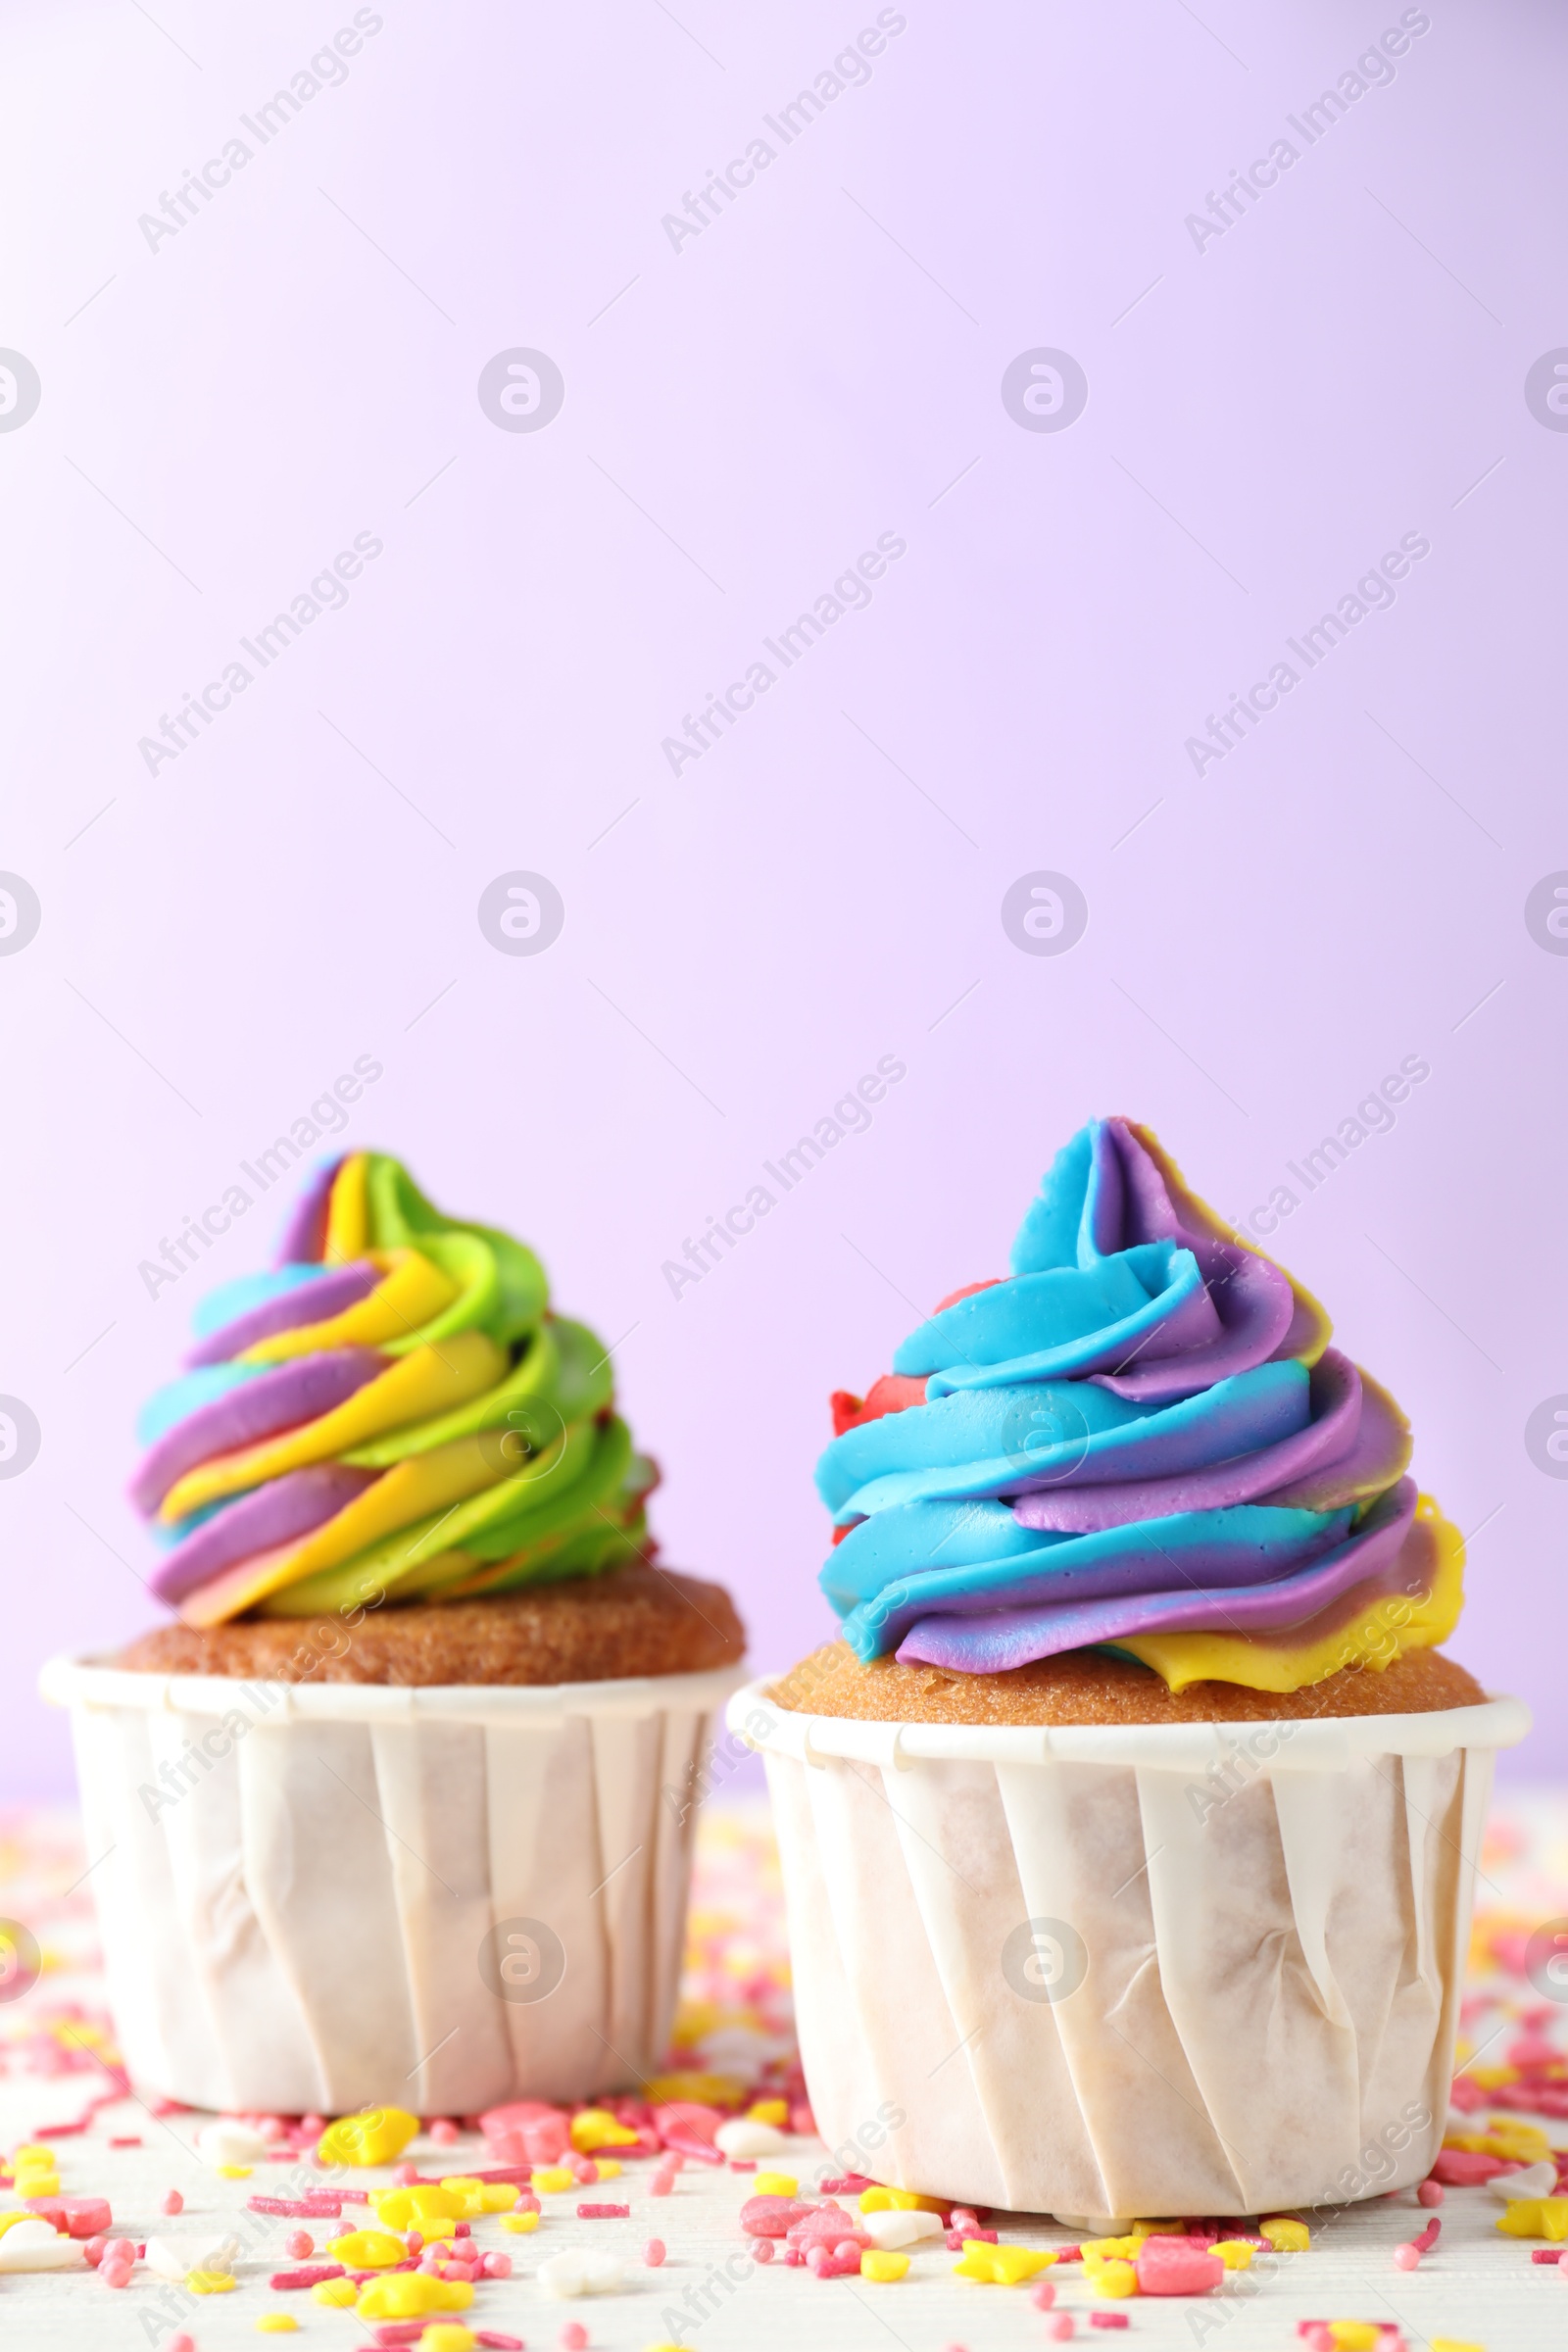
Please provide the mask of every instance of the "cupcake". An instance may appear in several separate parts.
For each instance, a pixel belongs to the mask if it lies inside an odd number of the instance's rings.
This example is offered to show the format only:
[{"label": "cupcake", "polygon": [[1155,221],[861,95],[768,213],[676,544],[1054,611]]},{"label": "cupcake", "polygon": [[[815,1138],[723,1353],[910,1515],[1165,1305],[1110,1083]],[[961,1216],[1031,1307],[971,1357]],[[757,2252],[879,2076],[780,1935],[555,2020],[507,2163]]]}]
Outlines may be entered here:
[{"label": "cupcake", "polygon": [[112,1659],[58,1660],[44,1671],[45,1694],[71,1706],[112,2004],[126,2063],[138,2084],[197,2106],[294,2113],[396,2106],[470,2114],[519,2094],[561,2100],[629,2085],[657,2065],[667,2038],[679,1971],[695,1787],[714,1712],[734,1686],[745,1635],[723,1589],[656,1567],[644,1507],[658,1475],[615,1411],[611,1356],[590,1329],[553,1313],[538,1258],[503,1231],[442,1215],[394,1158],[362,1152],[321,1168],[297,1204],[273,1270],[228,1283],[201,1304],[184,1369],[144,1408],[132,1496],[161,1551],[146,1582],[175,1615]]},{"label": "cupcake", "polygon": [[841,1639],[731,1701],[730,1724],[764,1753],[780,1832],[803,2055],[814,2115],[846,2166],[944,2198],[1106,2223],[1168,2214],[1233,2216],[1371,2196],[1424,2176],[1443,2135],[1475,1862],[1494,1749],[1522,1738],[1529,1717],[1441,1653],[1462,1607],[1463,1541],[1408,1476],[1410,1429],[1391,1396],[1339,1351],[1317,1302],[1195,1197],[1149,1130],[1112,1118],[1089,1124],[1057,1155],[1014,1241],[1010,1276],[956,1290],[903,1344],[863,1398],[840,1392],[816,1479],[835,1533],[820,1584],[841,1620]]}]

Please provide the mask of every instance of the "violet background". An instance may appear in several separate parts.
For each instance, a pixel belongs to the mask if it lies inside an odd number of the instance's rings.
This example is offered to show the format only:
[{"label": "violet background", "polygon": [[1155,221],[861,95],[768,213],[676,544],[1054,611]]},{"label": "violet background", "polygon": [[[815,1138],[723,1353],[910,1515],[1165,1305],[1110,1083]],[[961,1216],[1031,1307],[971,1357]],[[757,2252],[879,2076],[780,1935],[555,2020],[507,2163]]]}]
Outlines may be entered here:
[{"label": "violet background", "polygon": [[[1433,3],[1428,32],[1236,225],[1199,252],[1184,220],[1347,69],[1401,15],[1397,5],[909,6],[886,52],[707,229],[674,252],[661,220],[878,17],[875,6],[416,6],[385,0],[362,54],[176,235],[150,252],[137,220],[353,17],[352,7],[12,0],[0,37],[1,338],[39,368],[41,407],[0,445],[4,685],[0,859],[39,893],[42,928],[0,971],[7,1148],[0,1157],[0,1385],[42,1423],[37,1461],[1,1485],[0,1788],[21,1795],[70,1787],[66,1729],[32,1694],[45,1653],[110,1644],[149,1622],[146,1544],[123,1498],[135,1402],[172,1369],[199,1290],[263,1262],[282,1215],[280,1187],[154,1301],[136,1269],[363,1054],[385,1065],[342,1138],[400,1152],[442,1204],[514,1227],[540,1247],[561,1303],[617,1341],[624,1408],[666,1474],[655,1510],[667,1560],[731,1584],[766,1666],[830,1630],[814,1582],[826,1532],[809,1478],[833,1386],[864,1387],[936,1297],[997,1270],[1044,1165],[1091,1112],[1147,1118],[1218,1208],[1247,1213],[1407,1054],[1432,1075],[1282,1226],[1272,1244],[1415,1420],[1418,1475],[1474,1540],[1458,1656],[1539,1711],[1519,1773],[1568,1771],[1556,1674],[1567,1488],[1526,1454],[1527,1416],[1567,1385],[1561,1062],[1568,964],[1526,931],[1526,894],[1566,863],[1559,702],[1567,443],[1526,408],[1526,370],[1568,336],[1562,285],[1564,21],[1546,6]],[[1185,741],[1408,532],[1432,553],[1239,748],[1196,776]],[[908,553],[705,758],[672,776],[660,743],[885,532]],[[385,553],[190,749],[149,777],[136,744],[361,532]],[[887,1054],[907,1076],[720,1265],[676,1299],[661,1267]],[[1033,346],[1065,348],[1088,371],[1088,409],[1062,433],[1021,431],[999,397],[1004,368]],[[565,406],[542,432],[498,431],[475,398],[484,363],[514,345],[544,349],[564,372]],[[1020,954],[999,917],[1007,887],[1038,868],[1066,871],[1088,897],[1088,933],[1060,957]],[[567,919],[545,955],[498,955],[475,919],[484,887],[519,867],[553,879]]]}]

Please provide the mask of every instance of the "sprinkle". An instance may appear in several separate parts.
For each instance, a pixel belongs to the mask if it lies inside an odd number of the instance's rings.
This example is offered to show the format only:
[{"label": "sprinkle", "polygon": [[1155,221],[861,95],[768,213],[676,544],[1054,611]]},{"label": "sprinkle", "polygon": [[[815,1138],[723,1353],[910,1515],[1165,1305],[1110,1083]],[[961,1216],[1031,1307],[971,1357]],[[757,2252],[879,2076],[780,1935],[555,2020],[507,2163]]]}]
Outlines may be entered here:
[{"label": "sprinkle", "polygon": [[461,2135],[459,2125],[450,2119],[440,2118],[433,2121],[427,2128],[427,2136],[436,2145],[453,2145]]},{"label": "sprinkle", "polygon": [[1056,2291],[1055,2286],[1048,2279],[1042,2279],[1031,2292],[1030,2300],[1034,2307],[1042,2311],[1048,2310],[1054,2304]]},{"label": "sprinkle", "polygon": [[1435,2216],[1411,2242],[1414,2246],[1418,2254],[1425,2254],[1433,2248],[1442,2230],[1442,2221]]},{"label": "sprinkle", "polygon": [[107,2286],[117,2289],[128,2286],[132,2274],[131,2266],[127,2263],[116,2261],[105,2261],[100,2267],[99,2274]]},{"label": "sprinkle", "polygon": [[580,2154],[592,2154],[602,2147],[636,2146],[640,2136],[637,2132],[624,2126],[606,2109],[586,2108],[573,2117],[569,2132],[571,2146]]},{"label": "sprinkle", "polygon": [[1259,2220],[1259,2230],[1276,2251],[1305,2251],[1310,2247],[1310,2234],[1305,2225],[1294,2217],[1274,2216]]},{"label": "sprinkle", "polygon": [[[272,2275],[270,2283],[272,2288],[281,2291],[314,2288],[325,2282],[340,2279],[345,2276],[342,2265],[331,2264],[279,2272]],[[289,2250],[292,2250],[293,2240],[289,2240]]]},{"label": "sprinkle", "polygon": [[275,2332],[294,2331],[298,2327],[297,2321],[289,2314],[281,2312],[266,2312],[253,2323],[258,2331]]},{"label": "sprinkle", "polygon": [[354,2270],[381,2270],[400,2264],[406,2257],[408,2250],[402,2238],[384,2230],[364,2230],[349,2233],[329,2242],[326,2251],[338,2262]]},{"label": "sprinkle", "polygon": [[770,2195],[788,2198],[795,2197],[799,2186],[798,2178],[777,2172],[759,2171],[753,2188],[755,2195]]},{"label": "sprinkle", "polygon": [[321,2161],[360,2167],[394,2163],[418,2130],[418,2118],[394,2107],[384,2107],[338,2119],[322,2131],[316,2152]]},{"label": "sprinkle", "polygon": [[588,2331],[579,2322],[568,2322],[561,2329],[558,2342],[562,2352],[582,2352],[589,2342]]},{"label": "sprinkle", "polygon": [[478,2330],[475,2339],[477,2345],[485,2348],[485,2352],[525,2352],[524,2339],[493,2330]]},{"label": "sprinkle", "polygon": [[507,2231],[524,2233],[534,2231],[539,2227],[540,2216],[537,2207],[501,2216],[501,2228]]},{"label": "sprinkle", "polygon": [[770,2238],[759,2236],[752,2239],[748,2249],[754,2261],[763,2265],[773,2259],[774,2245]]},{"label": "sprinkle", "polygon": [[[312,2284],[310,2292],[314,2301],[327,2307],[350,2308],[357,2303],[359,2292],[355,2282],[342,2274]],[[279,2281],[274,2277],[273,2285]]]},{"label": "sprinkle", "polygon": [[909,2267],[909,2256],[900,2252],[873,2248],[859,2254],[858,2269],[860,2277],[879,2282],[891,2282],[903,2278]]},{"label": "sprinkle", "polygon": [[624,2263],[613,2254],[572,2249],[556,2254],[541,2264],[536,2275],[538,2282],[548,2294],[565,2297],[614,2291],[621,2285],[624,2275]]},{"label": "sprinkle", "polygon": [[176,2189],[171,2187],[162,2200],[161,2209],[164,2214],[171,2216],[179,2215],[184,2210],[184,2200],[182,2194]]},{"label": "sprinkle", "polygon": [[419,2352],[472,2352],[477,2339],[472,2331],[461,2324],[436,2322],[424,2328],[418,2338]]},{"label": "sprinkle", "polygon": [[[666,2257],[666,2247],[662,2239],[655,2237],[647,2241],[643,2251],[643,2260],[646,2267],[657,2268],[662,2266]],[[769,2244],[769,2258],[771,2254],[771,2245]]]},{"label": "sprinkle", "polygon": [[[949,2210],[942,2201],[912,2192],[874,2184],[858,2194],[858,2210],[863,2214],[885,2211],[921,2211],[939,2215]],[[952,2227],[964,2229],[964,2234],[973,2236],[979,2230],[978,2217],[969,2209],[954,2207]]]},{"label": "sprinkle", "polygon": [[507,2278],[513,2274],[513,2258],[509,2255],[495,2250],[483,2255],[482,2268],[484,2277],[495,2278]]},{"label": "sprinkle", "polygon": [[532,2184],[535,2190],[545,2193],[557,2193],[570,2189],[578,2185],[575,2174],[564,2166],[535,2167],[532,2176]]},{"label": "sprinkle", "polygon": [[362,2319],[397,2319],[466,2310],[472,2303],[473,2287],[466,2280],[443,2280],[415,2271],[387,2272],[371,2280],[358,2296],[356,2310]]},{"label": "sprinkle", "polygon": [[1395,2268],[1406,2273],[1413,2272],[1420,2266],[1421,2250],[1414,2242],[1405,2242],[1396,2246],[1391,2257]]},{"label": "sprinkle", "polygon": [[1568,2236],[1568,2195],[1510,2201],[1495,2226],[1503,2233],[1522,2237],[1537,2236],[1560,2243]]},{"label": "sprinkle", "polygon": [[954,2266],[954,2275],[989,2283],[1014,2284],[1023,2282],[1054,2263],[1055,2258],[1053,2252],[1014,2246],[1004,2247],[991,2241],[971,2239],[964,2240],[962,2259]]},{"label": "sprinkle", "polygon": [[237,2283],[232,2272],[201,2269],[188,2272],[184,2282],[187,2290],[195,2294],[206,2295],[234,2291]]},{"label": "sprinkle", "polygon": [[1485,2352],[1485,2347],[1472,2341],[1438,2337],[1431,2337],[1429,2345],[1429,2352]]},{"label": "sprinkle", "polygon": [[1065,2312],[1052,2314],[1046,2324],[1046,2333],[1052,2340],[1064,2341],[1070,2339],[1074,2333],[1074,2323],[1072,2317]]},{"label": "sprinkle", "polygon": [[630,2213],[629,2204],[580,2202],[575,2209],[578,2219],[628,2218]]},{"label": "sprinkle", "polygon": [[1088,2323],[1091,2328],[1126,2328],[1130,2324],[1127,2314],[1118,2312],[1092,2311]]},{"label": "sprinkle", "polygon": [[1418,2204],[1427,2208],[1440,2206],[1445,2200],[1446,2192],[1442,2183],[1435,2179],[1428,2179],[1420,2183],[1416,2191]]},{"label": "sprinkle", "polygon": [[131,2147],[139,2147],[144,2144],[142,2138],[138,2135],[123,2135],[111,2137],[108,2142],[109,2148],[114,2149]]},{"label": "sprinkle", "polygon": [[722,2156],[730,2158],[757,2158],[782,2150],[787,2144],[785,2135],[769,2123],[735,2118],[718,2126],[713,2135],[713,2146]]},{"label": "sprinkle", "polygon": [[303,2261],[315,2252],[315,2242],[309,2231],[297,2230],[290,2233],[285,2240],[285,2251],[297,2261]]}]

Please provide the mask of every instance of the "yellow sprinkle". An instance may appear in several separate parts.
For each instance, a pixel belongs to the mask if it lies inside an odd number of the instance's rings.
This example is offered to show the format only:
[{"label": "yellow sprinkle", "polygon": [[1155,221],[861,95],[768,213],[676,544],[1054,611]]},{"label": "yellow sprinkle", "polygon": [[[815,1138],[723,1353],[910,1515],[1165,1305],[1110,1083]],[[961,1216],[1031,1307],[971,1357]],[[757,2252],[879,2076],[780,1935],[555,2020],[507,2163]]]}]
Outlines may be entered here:
[{"label": "yellow sprinkle", "polygon": [[734,2078],[708,2072],[674,2072],[655,2078],[643,2085],[643,2095],[653,2104],[674,2101],[686,2101],[737,2109],[744,2103],[747,2087]]},{"label": "yellow sprinkle", "polygon": [[1503,2233],[1520,2237],[1542,2237],[1553,2242],[1568,2240],[1568,2196],[1554,2196],[1544,2198],[1510,2200],[1495,2226]]},{"label": "yellow sprinkle", "polygon": [[19,2166],[16,2172],[15,2184],[16,2192],[24,2198],[55,2195],[61,2190],[58,2173],[52,2166],[47,2169]]},{"label": "yellow sprinkle", "polygon": [[394,2163],[418,2130],[418,2118],[395,2107],[376,2108],[339,2119],[326,2127],[317,2147],[321,2160],[359,2167]]},{"label": "yellow sprinkle", "polygon": [[1056,2261],[1056,2253],[990,2243],[983,2240],[965,2239],[962,2257],[954,2267],[954,2275],[991,2283],[1020,2284]]},{"label": "yellow sprinkle", "polygon": [[467,2191],[454,2191],[445,2184],[371,2191],[370,2204],[377,2220],[387,2229],[405,2230],[416,2227],[426,2239],[454,2237],[456,2221],[479,2209],[476,2203],[470,2207]]},{"label": "yellow sprinkle", "polygon": [[1143,2242],[1142,2235],[1135,2233],[1124,2236],[1083,2241],[1080,2249],[1087,2271],[1093,2271],[1098,2265],[1110,2260],[1135,2260]]},{"label": "yellow sprinkle", "polygon": [[351,2231],[327,2244],[327,2254],[350,2270],[387,2269],[405,2259],[410,2251],[403,2238],[384,2230]]},{"label": "yellow sprinkle", "polygon": [[418,2339],[418,2352],[472,2352],[477,2340],[472,2330],[457,2323],[438,2323],[426,2327]]},{"label": "yellow sprinkle", "polygon": [[487,2213],[508,2211],[516,2202],[517,2190],[511,2184],[487,2182],[476,2177],[452,2176],[441,2179],[440,2189],[443,2195],[457,2201],[449,2209],[459,2217],[470,2219]]},{"label": "yellow sprinkle", "polygon": [[1499,2117],[1484,2132],[1446,2134],[1444,2143],[1445,2148],[1487,2154],[1503,2161],[1519,2161],[1525,2163],[1547,2160],[1552,2152],[1546,2133],[1538,2127]]},{"label": "yellow sprinkle", "polygon": [[538,2229],[540,2217],[537,2211],[530,2209],[521,2212],[504,2215],[501,2220],[501,2227],[504,2231],[521,2233],[531,2232]]},{"label": "yellow sprinkle", "polygon": [[1115,2297],[1126,2297],[1140,2292],[1137,2269],[1133,2262],[1121,2259],[1102,2260],[1090,2275],[1095,2289],[1099,2294]]},{"label": "yellow sprinkle", "polygon": [[866,2249],[861,2251],[859,2276],[875,2281],[892,2282],[902,2278],[909,2268],[909,2257],[905,2253],[889,2250]]},{"label": "yellow sprinkle", "polygon": [[1329,2328],[1338,2352],[1373,2352],[1380,2340],[1381,2330],[1371,2323],[1352,2321],[1329,2322]]},{"label": "yellow sprinkle", "polygon": [[1310,2234],[1305,2225],[1293,2217],[1276,2216],[1261,2220],[1258,2230],[1276,2251],[1305,2251],[1310,2247]]},{"label": "yellow sprinkle", "polygon": [[920,2210],[940,2213],[947,2209],[940,2201],[918,2193],[875,2184],[859,2194],[858,2205],[862,2212],[898,2210]]},{"label": "yellow sprinkle", "polygon": [[574,2117],[570,2126],[571,2144],[578,2153],[591,2154],[602,2146],[628,2145],[638,2143],[638,2132],[622,2125],[608,2110],[588,2108]]},{"label": "yellow sprinkle", "polygon": [[54,2171],[57,2163],[56,2153],[50,2146],[37,2143],[22,2143],[13,2152],[11,2161],[13,2170],[30,2166]]},{"label": "yellow sprinkle", "polygon": [[195,2294],[205,2295],[232,2291],[236,2286],[237,2282],[232,2273],[208,2270],[195,2270],[186,2275],[185,2283],[187,2290]]},{"label": "yellow sprinkle", "polygon": [[691,2347],[665,2341],[662,2341],[645,2347],[645,2352],[691,2352]]},{"label": "yellow sprinkle", "polygon": [[600,2180],[610,2180],[620,2176],[624,2169],[621,2163],[617,2160],[601,2155],[595,2158]]},{"label": "yellow sprinkle", "polygon": [[536,2191],[546,2193],[557,2193],[574,2188],[577,2184],[575,2174],[565,2167],[545,2167],[533,2169],[531,2185]]},{"label": "yellow sprinkle", "polygon": [[[798,2178],[777,2172],[758,2172],[753,2184],[753,2194],[794,2197],[798,2188]],[[862,2196],[861,2210],[875,2210],[864,2205]]]},{"label": "yellow sprinkle", "polygon": [[1429,2352],[1485,2352],[1485,2347],[1476,2342],[1443,2337],[1430,2338]]},{"label": "yellow sprinkle", "polygon": [[257,2331],[275,2332],[296,2331],[299,2325],[290,2314],[279,2312],[268,2312],[257,2319],[254,2324]]},{"label": "yellow sprinkle", "polygon": [[1253,2252],[1252,2246],[1246,2240],[1220,2240],[1210,2247],[1209,2251],[1223,2263],[1227,2270],[1240,2270],[1250,2266]]},{"label": "yellow sprinkle", "polygon": [[466,2281],[445,2281],[419,2272],[391,2273],[369,2282],[358,2297],[357,2314],[364,2319],[386,2320],[409,2319],[437,2313],[464,2311],[471,2306],[473,2289]]},{"label": "yellow sprinkle", "polygon": [[789,2112],[787,2101],[781,2098],[768,2098],[754,2102],[747,2112],[749,2120],[766,2123],[782,2130],[787,2125]]},{"label": "yellow sprinkle", "polygon": [[310,2289],[313,2299],[319,2304],[329,2307],[345,2308],[352,2307],[358,2299],[359,2290],[354,2281],[346,2277],[318,2282]]},{"label": "yellow sprinkle", "polygon": [[213,2167],[218,2177],[234,2180],[245,2179],[252,2177],[253,2167],[245,2165],[220,2165]]}]

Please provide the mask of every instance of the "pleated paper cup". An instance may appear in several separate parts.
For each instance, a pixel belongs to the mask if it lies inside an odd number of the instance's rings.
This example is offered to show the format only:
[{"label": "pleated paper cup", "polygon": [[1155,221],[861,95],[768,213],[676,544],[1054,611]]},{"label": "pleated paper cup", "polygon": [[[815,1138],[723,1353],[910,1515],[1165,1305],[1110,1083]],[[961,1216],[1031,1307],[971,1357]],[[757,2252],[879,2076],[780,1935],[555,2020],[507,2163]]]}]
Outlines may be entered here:
[{"label": "pleated paper cup", "polygon": [[729,1727],[764,1755],[781,1851],[802,2052],[812,2110],[837,2166],[943,2198],[1098,2223],[1182,2215],[1248,2216],[1369,2196],[1424,2178],[1444,2133],[1474,1874],[1496,1750],[1524,1737],[1530,1714],[1510,1697],[1439,1713],[1182,1726],[976,1727],[820,1718],[777,1708],[758,1682],[730,1700]]},{"label": "pleated paper cup", "polygon": [[699,1769],[735,1670],[546,1687],[408,1688],[158,1675],[58,1658],[41,1675],[43,1693],[71,1713],[110,2000],[124,2062],[137,2084],[204,2108],[334,2114],[388,2102],[424,2114],[470,2114],[516,2095],[567,2101],[634,2084],[661,2065],[672,2018],[681,1959]]}]

